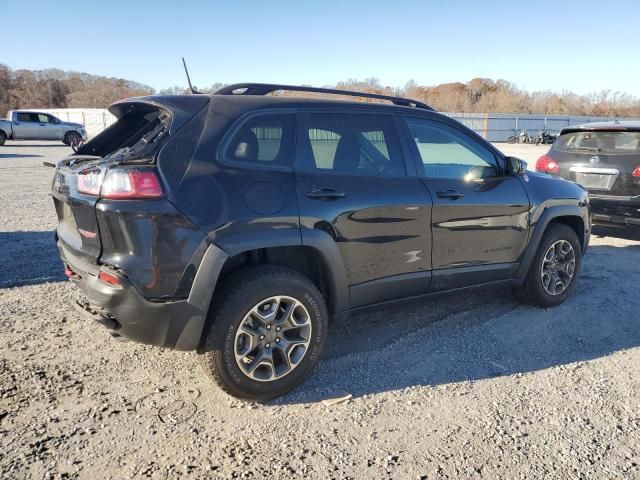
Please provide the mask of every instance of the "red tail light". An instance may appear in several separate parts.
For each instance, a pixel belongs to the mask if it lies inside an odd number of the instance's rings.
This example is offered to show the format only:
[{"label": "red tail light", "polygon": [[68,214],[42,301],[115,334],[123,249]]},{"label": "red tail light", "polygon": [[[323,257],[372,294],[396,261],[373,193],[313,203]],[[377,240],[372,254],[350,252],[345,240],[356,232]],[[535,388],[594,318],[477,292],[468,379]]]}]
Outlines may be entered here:
[{"label": "red tail light", "polygon": [[82,170],[78,175],[78,191],[85,194],[97,196],[109,199],[152,199],[162,197],[163,192],[160,181],[154,170],[144,170],[121,168],[115,168],[107,170],[106,174],[98,168]]},{"label": "red tail light", "polygon": [[101,197],[111,199],[149,199],[162,197],[162,188],[158,177],[154,171],[146,170],[112,169],[108,171],[102,184]]},{"label": "red tail light", "polygon": [[537,160],[535,169],[540,172],[549,173],[558,173],[559,169],[559,166],[556,160],[551,157],[547,155],[543,155]]},{"label": "red tail light", "polygon": [[111,274],[103,271],[99,271],[98,278],[104,282],[110,285],[115,286],[120,286],[121,282],[119,278],[114,275]]},{"label": "red tail light", "polygon": [[632,173],[632,176],[636,177],[640,177],[640,165],[638,165],[634,170]]}]

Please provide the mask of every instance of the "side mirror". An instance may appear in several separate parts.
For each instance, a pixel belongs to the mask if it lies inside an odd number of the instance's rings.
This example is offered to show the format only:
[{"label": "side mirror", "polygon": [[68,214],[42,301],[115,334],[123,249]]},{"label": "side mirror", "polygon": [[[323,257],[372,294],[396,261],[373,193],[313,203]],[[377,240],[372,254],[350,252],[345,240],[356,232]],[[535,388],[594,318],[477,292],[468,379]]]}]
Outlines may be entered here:
[{"label": "side mirror", "polygon": [[505,157],[506,164],[507,174],[514,176],[519,176],[524,174],[527,170],[527,164],[525,161],[515,157]]}]

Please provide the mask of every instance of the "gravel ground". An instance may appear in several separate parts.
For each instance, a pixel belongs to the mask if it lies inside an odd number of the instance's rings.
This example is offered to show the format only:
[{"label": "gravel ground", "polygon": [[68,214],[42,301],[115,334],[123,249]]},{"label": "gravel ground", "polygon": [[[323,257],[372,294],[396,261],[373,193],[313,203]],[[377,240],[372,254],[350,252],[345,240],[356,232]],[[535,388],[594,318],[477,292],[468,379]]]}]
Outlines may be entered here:
[{"label": "gravel ground", "polygon": [[[268,404],[243,403],[225,395],[208,382],[197,365],[196,356],[113,340],[102,327],[83,320],[70,306],[74,287],[64,279],[52,236],[56,219],[48,193],[52,170],[42,166],[42,161],[54,161],[71,152],[68,147],[37,142],[11,142],[0,150],[0,321],[4,339],[0,357],[0,478],[173,478],[180,474],[192,478],[490,478],[640,478],[640,469],[640,237],[594,236],[575,294],[562,306],[547,310],[519,305],[510,293],[496,290],[455,295],[332,322],[327,350],[313,378],[291,394]],[[545,148],[509,146],[509,152],[534,161]],[[352,400],[328,406],[321,402],[344,391],[353,395]]]}]

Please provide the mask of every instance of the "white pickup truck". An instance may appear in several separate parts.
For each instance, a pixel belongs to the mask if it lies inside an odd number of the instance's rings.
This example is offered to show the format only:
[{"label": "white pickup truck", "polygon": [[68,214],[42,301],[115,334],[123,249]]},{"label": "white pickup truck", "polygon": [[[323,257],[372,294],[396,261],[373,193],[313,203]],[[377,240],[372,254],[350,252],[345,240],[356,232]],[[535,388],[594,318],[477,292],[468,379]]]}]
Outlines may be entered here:
[{"label": "white pickup truck", "polygon": [[13,111],[8,111],[8,119],[0,119],[0,147],[8,140],[61,140],[64,144],[71,145],[87,138],[85,127],[81,124],[68,122],[64,122],[52,115],[48,113],[33,111],[24,111],[17,110]]}]

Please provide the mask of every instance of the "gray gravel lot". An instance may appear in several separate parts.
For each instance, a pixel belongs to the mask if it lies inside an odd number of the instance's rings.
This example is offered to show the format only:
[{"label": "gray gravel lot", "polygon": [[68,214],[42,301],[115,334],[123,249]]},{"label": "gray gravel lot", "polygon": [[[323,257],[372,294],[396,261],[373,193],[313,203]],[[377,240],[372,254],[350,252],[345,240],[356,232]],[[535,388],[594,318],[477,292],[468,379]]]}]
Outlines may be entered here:
[{"label": "gray gravel lot", "polygon": [[[459,294],[338,320],[331,325],[327,350],[314,377],[290,395],[268,404],[245,403],[229,397],[210,384],[197,365],[196,356],[112,340],[102,327],[87,322],[70,307],[74,287],[65,280],[53,241],[55,214],[48,193],[52,170],[40,165],[71,153],[67,146],[38,142],[10,142],[0,149],[0,320],[4,340],[0,356],[0,478],[174,478],[180,474],[192,478],[488,478],[640,478],[640,237],[614,238],[602,229],[593,238],[575,294],[562,306],[547,310],[518,305],[511,293],[497,290]],[[546,147],[509,146],[509,152],[534,162]],[[321,402],[342,390],[354,395],[349,402],[326,406]]]}]

